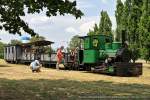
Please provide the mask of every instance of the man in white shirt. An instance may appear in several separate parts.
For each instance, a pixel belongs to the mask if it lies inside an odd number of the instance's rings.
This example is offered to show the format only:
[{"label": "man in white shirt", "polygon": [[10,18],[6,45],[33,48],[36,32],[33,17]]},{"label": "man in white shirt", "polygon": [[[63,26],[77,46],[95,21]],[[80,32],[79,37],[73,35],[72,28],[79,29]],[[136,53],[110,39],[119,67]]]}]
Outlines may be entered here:
[{"label": "man in white shirt", "polygon": [[41,72],[41,70],[40,70],[42,66],[43,65],[41,65],[39,60],[41,59],[39,57],[38,59],[32,62],[31,61],[30,67],[33,73],[34,72]]}]

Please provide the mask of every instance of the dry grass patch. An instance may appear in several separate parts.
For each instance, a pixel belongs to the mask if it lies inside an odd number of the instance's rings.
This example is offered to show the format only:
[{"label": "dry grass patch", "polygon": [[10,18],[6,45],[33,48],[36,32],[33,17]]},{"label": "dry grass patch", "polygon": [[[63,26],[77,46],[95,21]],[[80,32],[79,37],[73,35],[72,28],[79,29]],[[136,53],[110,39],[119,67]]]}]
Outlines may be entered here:
[{"label": "dry grass patch", "polygon": [[129,83],[148,84],[149,86],[150,82],[150,64],[146,64],[144,63],[143,71],[143,75],[139,77],[121,77],[111,76],[100,74],[96,74],[84,71],[75,71],[61,70],[57,71],[56,69],[44,68],[42,68],[42,72],[40,73],[32,73],[29,67],[30,66],[23,65],[17,64],[19,65],[13,64],[8,64],[2,60],[0,60],[0,78],[13,79],[19,80],[22,79],[32,79],[36,80],[41,79],[51,79],[49,80],[63,79],[79,81],[99,81],[101,80],[109,82],[120,83]]},{"label": "dry grass patch", "polygon": [[54,69],[46,68],[42,68],[42,72],[40,73],[32,73],[28,66],[24,65],[8,64],[2,60],[0,60],[0,100],[10,99],[13,100],[51,100],[55,99],[57,100],[62,99],[60,100],[73,99],[80,99],[83,97],[93,96],[91,97],[98,96],[136,96],[139,98],[134,98],[140,100],[144,97],[147,99],[150,94],[150,65],[144,63],[143,74],[142,76],[138,77],[122,77],[110,76],[106,75],[89,73],[84,71],[70,71],[62,70],[58,71]]}]

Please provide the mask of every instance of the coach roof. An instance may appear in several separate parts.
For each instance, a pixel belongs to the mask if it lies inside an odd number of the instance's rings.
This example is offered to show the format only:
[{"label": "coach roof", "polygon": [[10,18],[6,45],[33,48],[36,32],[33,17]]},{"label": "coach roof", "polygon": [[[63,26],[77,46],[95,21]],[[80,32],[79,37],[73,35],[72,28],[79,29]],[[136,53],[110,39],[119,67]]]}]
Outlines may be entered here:
[{"label": "coach roof", "polygon": [[38,41],[27,43],[16,44],[14,45],[10,44],[6,45],[6,47],[9,46],[33,46],[31,45],[40,46],[45,46],[53,44],[55,42],[45,40],[42,40]]}]

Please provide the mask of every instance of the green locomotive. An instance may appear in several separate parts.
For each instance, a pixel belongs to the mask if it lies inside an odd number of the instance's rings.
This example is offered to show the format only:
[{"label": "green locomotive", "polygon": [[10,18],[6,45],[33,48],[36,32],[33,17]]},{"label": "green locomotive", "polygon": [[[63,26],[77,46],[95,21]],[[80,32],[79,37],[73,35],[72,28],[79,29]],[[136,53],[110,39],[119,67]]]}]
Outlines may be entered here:
[{"label": "green locomotive", "polygon": [[83,62],[86,63],[99,63],[97,62],[102,61],[109,57],[113,58],[113,56],[114,58],[117,51],[121,46],[121,43],[119,42],[113,42],[113,40],[111,36],[101,35],[98,35],[94,36],[86,36],[81,38],[84,40],[84,56],[83,60],[84,58]]},{"label": "green locomotive", "polygon": [[126,43],[117,42],[113,42],[113,38],[112,36],[102,35],[95,35],[91,36],[88,36],[80,37],[81,41],[82,41],[81,46],[79,52],[79,61],[80,67],[84,68],[86,70],[91,70],[94,72],[106,73],[111,74],[117,74],[121,76],[130,76],[131,74],[137,76],[142,74],[142,64],[140,63],[131,63],[130,60],[132,59],[131,54],[131,53],[128,48],[124,44]]}]

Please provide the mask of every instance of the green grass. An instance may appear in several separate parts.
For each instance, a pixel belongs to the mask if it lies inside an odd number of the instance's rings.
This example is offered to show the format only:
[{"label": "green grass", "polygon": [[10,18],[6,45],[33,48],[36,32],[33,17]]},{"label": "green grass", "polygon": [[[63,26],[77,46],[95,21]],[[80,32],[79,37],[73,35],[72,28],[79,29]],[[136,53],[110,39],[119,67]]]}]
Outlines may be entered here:
[{"label": "green grass", "polygon": [[[28,79],[22,80],[16,80],[2,79],[1,77],[0,82],[0,100],[64,100],[68,99],[73,100],[84,99],[82,98],[90,99],[90,97],[95,98],[93,97],[98,98],[98,97],[95,96],[99,96],[99,98],[104,96],[108,97],[111,96],[116,96],[121,97],[123,96],[130,97],[127,99],[132,100],[130,99],[134,96],[139,98],[137,98],[132,99],[133,100],[142,100],[144,96],[147,100],[149,96],[150,99],[150,85],[132,84],[122,84],[124,83],[115,84],[111,82],[98,81],[88,82],[82,82],[70,80],[63,79],[55,80],[40,79],[38,80],[26,80]],[[108,98],[107,99],[105,98],[107,100]]]}]

